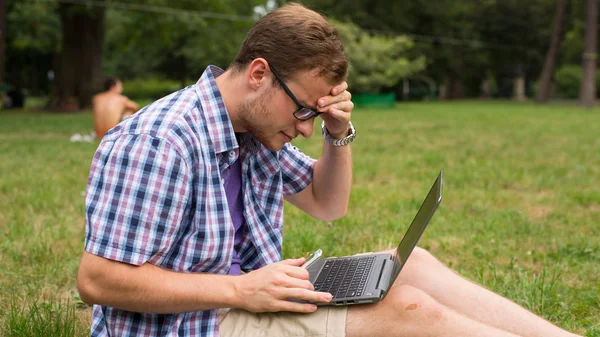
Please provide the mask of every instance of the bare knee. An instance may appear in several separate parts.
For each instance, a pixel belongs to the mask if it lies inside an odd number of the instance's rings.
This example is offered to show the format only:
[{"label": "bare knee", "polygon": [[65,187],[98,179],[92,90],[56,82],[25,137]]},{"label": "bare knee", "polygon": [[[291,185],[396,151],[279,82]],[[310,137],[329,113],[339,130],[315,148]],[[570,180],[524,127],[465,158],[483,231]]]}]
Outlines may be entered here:
[{"label": "bare knee", "polygon": [[392,288],[384,300],[386,302],[388,302],[390,307],[397,317],[405,317],[409,320],[415,322],[427,322],[432,323],[441,320],[444,316],[444,314],[447,309],[433,298],[421,290],[412,286],[406,285],[400,285]]},{"label": "bare knee", "polygon": [[414,261],[420,264],[428,263],[439,262],[429,251],[420,247],[415,247],[409,258],[409,261],[413,262]]},{"label": "bare knee", "polygon": [[[417,261],[420,263],[433,262],[440,262],[428,251],[420,247],[416,246],[413,250],[409,257],[408,261],[410,262]],[[393,250],[387,250],[382,253],[384,253],[395,254],[396,250],[392,249]]]},{"label": "bare knee", "polygon": [[374,305],[349,307],[346,328],[347,336],[420,336],[438,324],[446,319],[448,309],[417,288],[406,285],[393,286],[384,300]]}]

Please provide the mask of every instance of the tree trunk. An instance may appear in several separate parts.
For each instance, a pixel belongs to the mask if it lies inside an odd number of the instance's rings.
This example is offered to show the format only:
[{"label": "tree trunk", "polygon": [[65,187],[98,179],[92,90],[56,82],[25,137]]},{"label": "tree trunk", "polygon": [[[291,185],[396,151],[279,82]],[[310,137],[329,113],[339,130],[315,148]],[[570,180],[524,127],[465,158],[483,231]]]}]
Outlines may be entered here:
[{"label": "tree trunk", "polygon": [[30,94],[33,96],[39,96],[39,82],[38,57],[34,54],[32,55],[31,56],[31,66],[30,81],[31,79],[30,86]]},{"label": "tree trunk", "polygon": [[513,92],[512,99],[518,101],[526,101],[525,90],[525,73],[523,69],[523,64],[517,64],[515,77],[513,81]]},{"label": "tree trunk", "polygon": [[464,51],[463,47],[459,46],[452,50],[456,59],[456,60],[451,66],[448,76],[447,85],[447,99],[451,100],[456,99],[460,99],[464,98],[464,92],[463,75],[465,72],[465,65],[463,59],[464,55]]},{"label": "tree trunk", "polygon": [[104,39],[104,29],[105,9],[100,7],[88,7],[77,5],[60,3],[59,9],[62,25],[62,47],[60,52],[55,86],[48,107],[53,110],[70,111],[82,109],[91,105],[91,98],[94,93],[101,91],[102,73],[101,62]]},{"label": "tree trunk", "polygon": [[5,49],[4,47],[6,31],[6,0],[0,0],[0,84],[5,81],[4,75],[5,77]]},{"label": "tree trunk", "polygon": [[538,87],[536,95],[536,102],[547,102],[549,98],[549,94],[553,75],[562,38],[562,33],[565,13],[568,2],[568,0],[558,0],[554,18],[552,34],[550,46],[547,52],[542,72],[538,81]]},{"label": "tree trunk", "polygon": [[447,79],[447,88],[446,99],[451,100],[464,98],[464,88],[461,74],[462,67],[457,67],[459,68],[451,70],[449,75]]},{"label": "tree trunk", "polygon": [[439,86],[439,92],[438,97],[439,99],[444,100],[448,99],[448,93],[447,80]]},{"label": "tree trunk", "polygon": [[488,100],[490,99],[492,95],[491,80],[489,74],[487,77],[482,80],[480,87],[481,92],[480,94],[480,98],[483,99]]},{"label": "tree trunk", "polygon": [[587,17],[586,24],[585,51],[583,57],[583,73],[579,97],[579,104],[589,108],[594,107],[596,96],[595,94],[596,90],[595,75],[596,71],[597,31],[598,27],[597,23],[598,7],[597,0],[587,0]]},{"label": "tree trunk", "polygon": [[410,90],[410,85],[409,80],[405,78],[404,80],[403,78],[403,94],[402,96],[404,101],[408,101],[409,100]]}]

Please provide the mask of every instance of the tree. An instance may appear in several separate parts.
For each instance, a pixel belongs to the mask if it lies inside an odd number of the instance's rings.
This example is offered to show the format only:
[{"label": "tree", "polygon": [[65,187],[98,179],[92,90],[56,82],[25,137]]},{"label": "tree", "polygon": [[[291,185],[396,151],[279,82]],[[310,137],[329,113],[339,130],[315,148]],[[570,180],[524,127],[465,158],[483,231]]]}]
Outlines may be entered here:
[{"label": "tree", "polygon": [[585,51],[583,55],[583,73],[579,98],[580,105],[590,108],[595,106],[596,94],[596,84],[595,80],[596,70],[597,32],[598,26],[597,22],[598,6],[597,0],[587,0],[587,17],[586,24],[585,47]]},{"label": "tree", "polygon": [[[265,0],[233,0],[229,1],[207,0],[200,2],[185,0],[156,0],[152,2],[155,12],[109,9],[107,13],[108,22],[104,68],[107,74],[113,74],[123,78],[146,77],[165,77],[178,80],[183,85],[196,80],[209,63],[226,68],[235,56],[245,36],[255,21],[254,12],[255,7],[265,3]],[[224,18],[212,17],[206,13],[217,13]]]},{"label": "tree", "polygon": [[22,87],[27,89],[28,94],[33,95],[46,94],[48,90],[48,71],[53,69],[53,60],[59,51],[60,39],[60,18],[56,12],[57,4],[47,2],[21,1],[13,1],[8,7],[6,19],[7,30],[5,56],[5,61],[8,66],[5,71],[5,77],[9,82],[18,83]]},{"label": "tree", "polygon": [[353,91],[360,93],[378,93],[384,88],[388,88],[398,84],[400,80],[425,69],[425,58],[421,57],[411,60],[406,57],[407,51],[411,49],[413,45],[411,40],[404,36],[392,37],[368,34],[353,24],[336,22],[335,25],[344,43],[345,51],[348,56],[350,68],[348,82]]},{"label": "tree", "polygon": [[[385,32],[408,36],[415,41],[415,47],[408,53],[413,57],[424,55],[428,61],[425,75],[444,87],[447,99],[479,95],[484,77],[493,79],[496,85],[489,84],[484,87],[497,87],[503,97],[510,97],[513,93],[514,84],[523,89],[533,78],[537,78],[542,67],[549,39],[556,0],[530,0],[526,1],[512,0],[461,1],[443,0],[434,1],[420,0],[391,1],[385,0],[353,1],[318,0],[303,0],[306,4],[330,17],[346,22],[351,21],[368,31],[376,33]],[[519,90],[517,97],[523,97],[523,90]]]},{"label": "tree", "polygon": [[464,92],[462,82],[464,78],[465,63],[472,65],[471,54],[465,53],[464,46],[452,44],[443,45],[447,48],[440,48],[440,40],[434,38],[435,34],[447,37],[471,36],[470,28],[472,27],[467,8],[471,7],[470,3],[447,0],[431,1],[414,0],[404,1],[373,0],[369,1],[304,0],[306,4],[311,8],[323,13],[329,18],[334,18],[344,22],[353,22],[368,32],[375,34],[401,35],[414,34],[423,35],[418,39],[412,39],[416,42],[415,47],[406,52],[407,57],[416,58],[423,55],[427,55],[427,77],[438,83],[445,82],[450,94],[460,96]]},{"label": "tree", "polygon": [[526,2],[515,0],[500,0],[483,2],[477,16],[477,30],[486,47],[482,52],[485,57],[488,72],[498,81],[498,94],[504,97],[510,97],[515,100],[525,100],[528,86],[533,80],[538,77],[543,63],[555,8],[555,4],[547,0],[530,0]]},{"label": "tree", "polygon": [[4,82],[5,58],[4,46],[6,31],[6,7],[5,0],[0,0],[0,84]]},{"label": "tree", "polygon": [[538,89],[536,95],[536,102],[547,102],[549,98],[552,79],[557,61],[558,53],[562,39],[563,24],[568,1],[569,0],[558,0],[553,25],[551,42],[547,52],[542,72],[539,78]]},{"label": "tree", "polygon": [[104,40],[105,7],[93,7],[64,3],[60,3],[58,10],[62,25],[62,44],[57,72],[57,82],[48,107],[52,110],[68,111],[82,109],[91,105],[91,98],[94,93],[100,91],[102,79],[102,69],[101,64]]}]

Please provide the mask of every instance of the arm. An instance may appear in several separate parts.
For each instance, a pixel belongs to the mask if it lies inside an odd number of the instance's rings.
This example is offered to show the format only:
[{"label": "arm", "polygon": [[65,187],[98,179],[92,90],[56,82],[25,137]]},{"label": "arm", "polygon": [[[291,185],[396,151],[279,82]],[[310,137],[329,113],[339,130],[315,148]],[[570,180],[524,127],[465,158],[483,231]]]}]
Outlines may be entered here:
[{"label": "arm", "polygon": [[131,112],[132,114],[138,111],[139,107],[136,103],[129,99],[125,96],[123,96],[124,100],[125,109]]},{"label": "arm", "polygon": [[137,266],[106,259],[84,251],[78,274],[78,289],[83,302],[115,307],[127,311],[158,313],[178,313],[228,307],[239,308],[254,312],[277,311],[312,312],[316,310],[316,305],[290,302],[286,298],[295,298],[319,302],[326,302],[332,299],[328,294],[315,292],[308,279],[308,271],[299,267],[305,259],[286,260],[241,276],[192,273],[181,273],[162,269],[149,263]]},{"label": "arm", "polygon": [[[288,195],[285,199],[315,218],[323,220],[333,220],[344,216],[347,210],[350,195],[352,178],[352,159],[350,145],[336,147],[325,141],[322,154],[315,164],[313,175],[313,182],[304,190],[294,195]],[[344,138],[348,132],[348,125],[353,104],[350,100],[351,96],[347,90],[347,83],[343,83],[333,88],[330,95],[319,99],[319,110],[324,112],[322,116],[328,130],[333,137]]]},{"label": "arm", "polygon": [[132,265],[111,260],[84,252],[80,265],[77,279],[80,296],[84,302],[115,307],[129,311],[159,313],[175,313],[233,306],[235,302],[235,282],[233,276],[204,274],[186,274],[165,270],[148,263],[138,266]]}]

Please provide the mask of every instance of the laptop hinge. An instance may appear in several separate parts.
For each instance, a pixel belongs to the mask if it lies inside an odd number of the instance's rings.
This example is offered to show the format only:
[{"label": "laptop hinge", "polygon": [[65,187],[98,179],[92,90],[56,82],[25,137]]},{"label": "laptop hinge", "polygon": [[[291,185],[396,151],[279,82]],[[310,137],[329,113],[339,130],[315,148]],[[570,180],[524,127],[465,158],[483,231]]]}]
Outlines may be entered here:
[{"label": "laptop hinge", "polygon": [[384,259],[382,264],[376,286],[376,287],[374,288],[379,289],[379,287],[385,267],[387,260],[388,259]]}]

